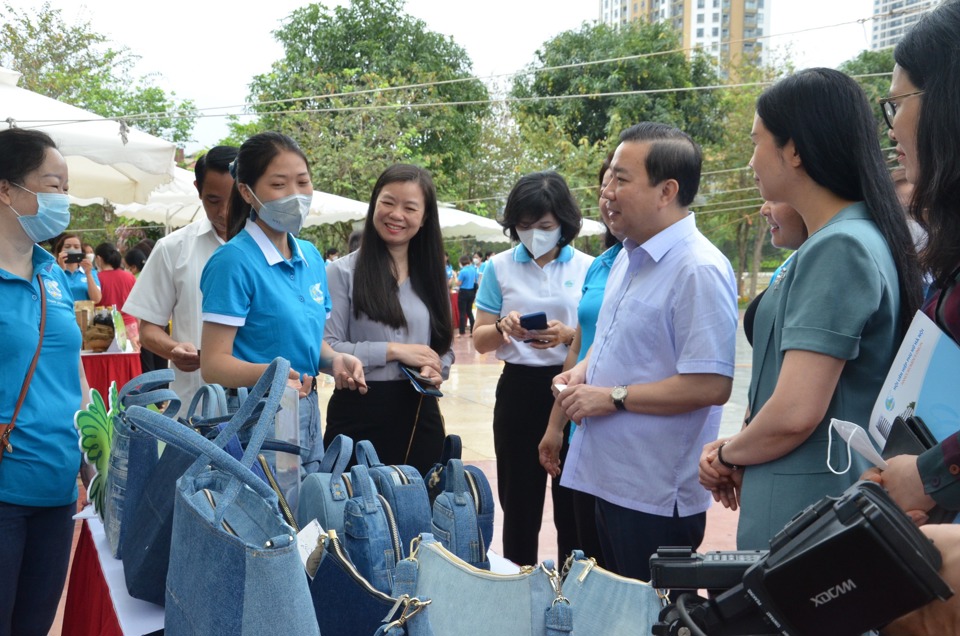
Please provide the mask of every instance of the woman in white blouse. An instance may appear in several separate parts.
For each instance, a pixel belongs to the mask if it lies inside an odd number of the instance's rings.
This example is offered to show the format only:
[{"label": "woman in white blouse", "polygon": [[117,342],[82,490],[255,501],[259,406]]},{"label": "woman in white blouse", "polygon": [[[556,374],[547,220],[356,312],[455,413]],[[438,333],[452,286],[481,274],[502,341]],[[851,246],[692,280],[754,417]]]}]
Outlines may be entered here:
[{"label": "woman in white blouse", "polygon": [[324,339],[337,351],[354,355],[363,362],[369,394],[336,390],[328,404],[325,445],[341,432],[357,440],[370,439],[384,464],[408,464],[425,473],[440,457],[445,433],[437,398],[419,391],[401,368],[406,367],[422,375],[436,389],[447,377],[453,360],[451,312],[444,267],[444,253],[434,186],[429,172],[413,165],[395,164],[381,174],[373,190],[359,250],[328,265],[327,276],[333,309],[326,323]]}]

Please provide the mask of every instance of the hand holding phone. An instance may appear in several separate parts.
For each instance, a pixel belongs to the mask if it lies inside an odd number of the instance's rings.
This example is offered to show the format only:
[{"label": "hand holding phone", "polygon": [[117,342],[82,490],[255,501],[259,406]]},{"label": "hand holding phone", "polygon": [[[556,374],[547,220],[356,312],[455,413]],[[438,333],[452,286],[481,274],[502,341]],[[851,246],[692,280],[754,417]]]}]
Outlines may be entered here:
[{"label": "hand holding phone", "polygon": [[423,394],[442,398],[443,394],[430,379],[424,376],[415,369],[404,365],[400,365],[401,369],[411,382],[416,391]]},{"label": "hand holding phone", "polygon": [[78,264],[84,260],[84,256],[83,252],[79,251],[67,251],[64,261],[67,264]]},{"label": "hand holding phone", "polygon": [[[520,327],[528,331],[535,331],[549,328],[545,312],[535,312],[520,316]],[[536,339],[525,339],[525,343],[535,342],[539,341]]]}]

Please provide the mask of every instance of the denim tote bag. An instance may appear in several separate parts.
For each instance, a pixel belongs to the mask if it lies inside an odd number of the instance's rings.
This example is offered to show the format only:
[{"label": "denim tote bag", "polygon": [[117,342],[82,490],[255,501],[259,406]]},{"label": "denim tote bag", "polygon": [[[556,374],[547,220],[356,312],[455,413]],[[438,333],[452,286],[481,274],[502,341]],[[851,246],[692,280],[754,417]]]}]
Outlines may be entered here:
[{"label": "denim tote bag", "polygon": [[565,565],[562,592],[576,612],[576,636],[605,636],[621,634],[650,634],[653,626],[657,621],[662,607],[661,598],[655,589],[648,583],[614,574],[598,566],[593,558],[587,559],[581,550],[574,550]]},{"label": "denim tote bag", "polygon": [[368,636],[397,621],[403,621],[398,629],[392,629],[387,633],[411,636],[432,636],[432,631],[425,631],[430,625],[424,625],[422,613],[425,606],[419,599],[412,598],[416,580],[409,573],[405,576],[395,576],[393,597],[373,587],[359,572],[350,560],[336,531],[330,531],[322,540],[323,556],[310,584],[317,619],[322,636]]},{"label": "denim tote bag", "polygon": [[498,574],[472,567],[447,550],[430,534],[424,534],[421,539],[412,558],[417,564],[416,596],[421,599],[430,599],[429,620],[436,634],[464,636],[552,636],[571,632],[573,626],[570,606],[560,594],[559,576],[552,561],[546,561],[539,566],[523,566],[518,574]]},{"label": "denim tote bag", "polygon": [[297,523],[303,528],[315,518],[324,530],[333,530],[342,534],[344,524],[343,520],[344,510],[347,500],[353,497],[349,474],[344,472],[353,454],[353,440],[348,436],[341,434],[336,436],[327,449],[320,463],[318,472],[307,475],[302,482],[296,514]]},{"label": "denim tote bag", "polygon": [[400,536],[401,545],[409,546],[411,541],[422,533],[431,531],[431,513],[429,500],[423,478],[415,467],[404,465],[384,465],[380,460],[372,443],[366,439],[357,443],[356,448],[357,463],[368,467],[370,475],[373,479],[378,491],[388,502],[395,516]]},{"label": "denim tote bag", "polygon": [[[484,545],[488,547],[492,544],[493,538],[494,516],[495,505],[491,488],[487,477],[479,467],[468,465],[463,465],[467,485],[476,505],[480,530]],[[429,500],[432,506],[436,499],[446,489],[446,468],[450,459],[461,459],[462,447],[461,439],[458,435],[452,434],[446,436],[440,463],[435,464],[425,475],[424,480],[427,487]]]},{"label": "denim tote bag", "polygon": [[176,414],[180,407],[180,400],[173,391],[161,387],[173,381],[173,370],[163,369],[139,375],[125,384],[118,393],[120,408],[112,419],[113,431],[107,474],[103,516],[105,533],[114,558],[121,559],[126,530],[131,522],[150,474],[158,460],[158,447],[155,437],[132,428],[126,417],[125,409],[131,406],[157,405],[169,401],[164,414]]},{"label": "denim tote bag", "polygon": [[351,469],[351,479],[355,496],[347,502],[344,512],[344,545],[350,558],[362,576],[380,591],[389,594],[393,584],[393,573],[397,563],[403,559],[403,551],[399,533],[392,508],[385,498],[376,492],[376,488],[365,466],[358,464]]},{"label": "denim tote bag", "polygon": [[284,522],[279,512],[276,494],[249,470],[272,425],[289,371],[289,362],[279,357],[273,361],[220,435],[230,437],[237,433],[270,389],[241,461],[237,461],[217,445],[192,430],[140,407],[131,407],[129,417],[137,426],[198,457],[177,482],[170,561],[166,585],[165,628],[172,634],[234,634],[242,636],[276,633],[320,636],[311,600],[306,573],[300,560],[293,529]]},{"label": "denim tote bag", "polygon": [[446,489],[435,500],[433,506],[432,528],[434,537],[439,540],[444,547],[469,564],[480,569],[489,570],[490,564],[487,555],[487,548],[480,530],[479,521],[478,506],[467,485],[467,479],[462,462],[458,459],[450,459],[445,470]]}]

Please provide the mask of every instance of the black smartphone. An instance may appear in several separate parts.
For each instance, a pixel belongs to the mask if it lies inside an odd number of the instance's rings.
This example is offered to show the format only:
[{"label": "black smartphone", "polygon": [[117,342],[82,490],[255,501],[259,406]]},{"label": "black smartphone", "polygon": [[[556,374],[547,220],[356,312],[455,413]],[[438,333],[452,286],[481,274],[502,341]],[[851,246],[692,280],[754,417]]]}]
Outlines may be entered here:
[{"label": "black smartphone", "polygon": [[420,393],[436,397],[442,397],[443,393],[427,378],[414,369],[403,365],[399,366],[411,382],[415,389]]},{"label": "black smartphone", "polygon": [[[537,312],[526,314],[520,317],[520,326],[528,331],[546,329],[548,326],[545,312]],[[526,339],[524,343],[539,342],[535,339]]]},{"label": "black smartphone", "polygon": [[65,264],[78,264],[84,260],[84,256],[83,252],[68,252],[65,258]]}]

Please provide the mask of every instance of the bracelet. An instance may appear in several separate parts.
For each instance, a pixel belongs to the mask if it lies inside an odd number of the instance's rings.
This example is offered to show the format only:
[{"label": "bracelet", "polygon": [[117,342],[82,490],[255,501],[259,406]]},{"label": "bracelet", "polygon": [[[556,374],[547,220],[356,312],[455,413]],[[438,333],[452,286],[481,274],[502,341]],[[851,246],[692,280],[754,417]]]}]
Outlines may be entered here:
[{"label": "bracelet", "polygon": [[722,453],[722,449],[729,441],[729,440],[721,444],[718,448],[717,458],[721,465],[722,465],[730,470],[735,471],[740,470],[741,466],[729,463],[723,459]]},{"label": "bracelet", "polygon": [[500,325],[500,324],[503,319],[502,317],[496,320],[494,325],[496,330],[502,335],[504,333]]}]

